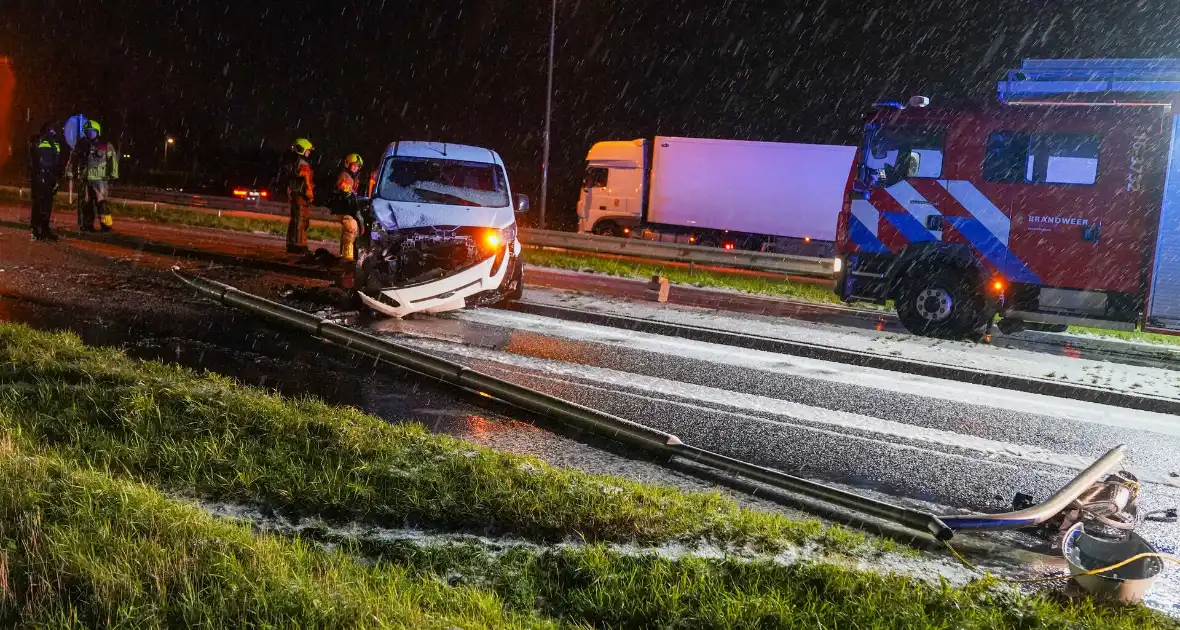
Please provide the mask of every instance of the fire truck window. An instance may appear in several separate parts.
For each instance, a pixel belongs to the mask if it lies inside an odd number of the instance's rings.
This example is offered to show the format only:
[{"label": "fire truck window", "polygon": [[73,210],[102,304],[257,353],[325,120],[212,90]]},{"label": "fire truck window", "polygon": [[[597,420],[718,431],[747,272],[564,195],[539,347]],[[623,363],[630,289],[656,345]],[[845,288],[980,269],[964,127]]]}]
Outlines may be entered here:
[{"label": "fire truck window", "polygon": [[871,170],[892,172],[899,167],[898,163],[899,157],[906,148],[910,150],[910,159],[907,164],[901,165],[905,170],[901,172],[907,178],[936,178],[942,175],[944,144],[944,136],[941,132],[907,129],[883,129],[871,138],[866,164]]},{"label": "fire truck window", "polygon": [[1039,134],[1034,137],[1033,152],[1035,156],[1031,181],[1039,183],[1083,184],[1094,184],[1097,176],[1098,156],[1100,137],[1095,134]]},{"label": "fire truck window", "polygon": [[588,167],[587,170],[584,184],[584,188],[588,190],[595,188],[603,188],[607,186],[609,170],[607,168],[595,167]]},{"label": "fire truck window", "polygon": [[1068,184],[1094,184],[1097,176],[1098,154],[1100,136],[1093,134],[1077,134],[1010,132],[1000,131],[989,134],[983,169],[986,181],[1007,183]]},{"label": "fire truck window", "polygon": [[1031,134],[1020,132],[992,132],[988,138],[987,146],[983,168],[985,180],[992,182],[1008,183],[1027,182],[1026,173],[1030,159],[1030,150]]}]

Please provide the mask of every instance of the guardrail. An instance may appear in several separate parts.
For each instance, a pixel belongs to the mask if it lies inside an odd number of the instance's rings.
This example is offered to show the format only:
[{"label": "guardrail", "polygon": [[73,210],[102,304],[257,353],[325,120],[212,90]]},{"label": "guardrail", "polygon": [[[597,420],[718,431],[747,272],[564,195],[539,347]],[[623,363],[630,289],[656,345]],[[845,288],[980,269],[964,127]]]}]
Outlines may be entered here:
[{"label": "guardrail", "polygon": [[[147,188],[123,187],[112,187],[111,201],[122,204],[143,206],[150,205],[205,208],[210,210],[255,212],[285,217],[289,214],[288,204],[281,202],[243,199],[235,197],[215,196]],[[28,187],[11,186],[0,186],[0,191],[18,194],[23,199],[28,197],[30,192]],[[312,216],[316,218],[331,218],[330,212],[326,208],[312,207]],[[58,201],[69,199],[69,190],[58,190]]]},{"label": "guardrail", "polygon": [[286,216],[288,212],[287,204],[280,202],[244,199],[235,197],[213,196],[155,189],[115,187],[112,191],[112,196],[122,201],[142,201],[173,205],[200,207],[223,210],[235,210],[257,212]]},{"label": "guardrail", "polygon": [[[621,238],[533,229],[520,229],[520,238],[523,244],[533,247],[546,247],[674,262],[822,278],[834,277],[833,259],[782,254],[729,250],[691,245],[650,241],[634,238]],[[235,211],[257,212],[286,217],[289,211],[287,205],[281,202],[253,200],[142,188],[118,187],[112,190],[112,201],[133,204],[158,204]],[[313,207],[313,217],[331,218],[326,209]],[[28,194],[28,188],[0,186],[0,190]]]},{"label": "guardrail", "polygon": [[623,238],[530,229],[520,229],[520,240],[528,246],[561,248],[571,250],[704,265],[825,278],[831,278],[834,274],[833,259],[769,253],[716,249],[717,248],[650,241],[634,238]]}]

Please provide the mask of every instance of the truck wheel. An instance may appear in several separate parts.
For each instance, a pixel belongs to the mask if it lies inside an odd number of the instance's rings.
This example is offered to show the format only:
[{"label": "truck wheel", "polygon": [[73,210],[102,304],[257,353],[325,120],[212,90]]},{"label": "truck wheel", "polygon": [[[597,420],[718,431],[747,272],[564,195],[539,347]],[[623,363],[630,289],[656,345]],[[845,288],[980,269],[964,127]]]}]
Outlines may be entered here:
[{"label": "truck wheel", "polygon": [[1055,333],[1063,333],[1068,331],[1069,326],[1066,324],[1054,324],[1035,322],[1030,322],[1028,328],[1035,331]]},{"label": "truck wheel", "polygon": [[605,236],[623,237],[623,230],[616,222],[607,220],[608,221],[602,221],[596,224],[593,229],[593,234]]},{"label": "truck wheel", "polygon": [[1029,327],[1027,323],[1021,320],[1006,318],[1002,318],[997,326],[1002,334],[1013,334],[1021,332],[1028,329]]},{"label": "truck wheel", "polygon": [[896,306],[900,321],[907,330],[916,335],[950,339],[961,339],[978,336],[987,325],[987,316],[985,303],[975,284],[961,273],[950,270],[941,270],[926,276],[908,280],[904,286]]}]

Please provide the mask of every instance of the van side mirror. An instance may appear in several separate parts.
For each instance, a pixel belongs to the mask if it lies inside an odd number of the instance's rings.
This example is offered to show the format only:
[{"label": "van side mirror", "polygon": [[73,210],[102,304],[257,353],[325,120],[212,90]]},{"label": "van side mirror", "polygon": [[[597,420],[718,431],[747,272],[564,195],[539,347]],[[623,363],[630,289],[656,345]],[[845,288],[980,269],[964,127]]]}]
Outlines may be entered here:
[{"label": "van side mirror", "polygon": [[527,195],[521,194],[517,194],[516,214],[526,214],[530,209],[530,199]]}]

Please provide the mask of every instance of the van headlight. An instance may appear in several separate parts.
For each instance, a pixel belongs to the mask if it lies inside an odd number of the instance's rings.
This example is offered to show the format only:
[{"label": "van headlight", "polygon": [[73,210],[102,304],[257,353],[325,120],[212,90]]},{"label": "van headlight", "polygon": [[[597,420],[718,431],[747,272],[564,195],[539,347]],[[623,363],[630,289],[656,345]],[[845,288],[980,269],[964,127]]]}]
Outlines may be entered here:
[{"label": "van headlight", "polygon": [[489,254],[498,254],[503,252],[506,247],[510,247],[517,238],[517,225],[514,223],[506,228],[498,229],[489,228],[483,231],[478,238],[478,244],[481,250]]},{"label": "van headlight", "polygon": [[844,262],[842,257],[836,257],[833,262],[833,272],[837,274],[843,272]]}]

